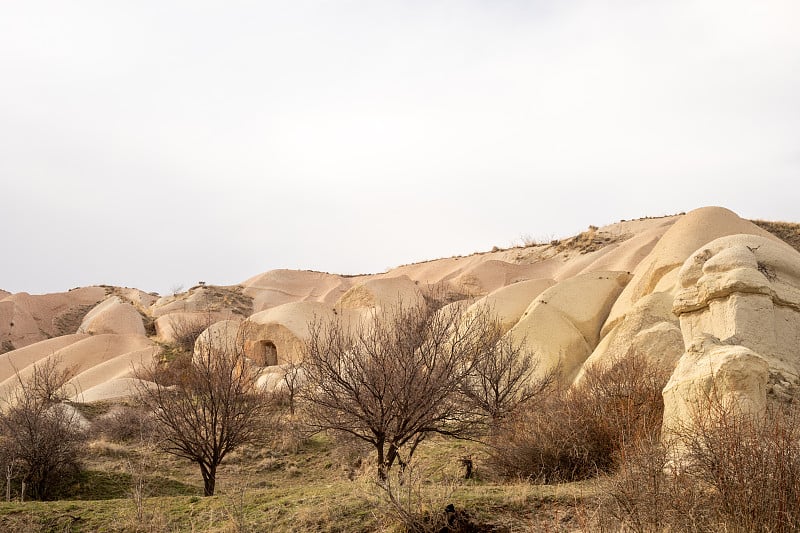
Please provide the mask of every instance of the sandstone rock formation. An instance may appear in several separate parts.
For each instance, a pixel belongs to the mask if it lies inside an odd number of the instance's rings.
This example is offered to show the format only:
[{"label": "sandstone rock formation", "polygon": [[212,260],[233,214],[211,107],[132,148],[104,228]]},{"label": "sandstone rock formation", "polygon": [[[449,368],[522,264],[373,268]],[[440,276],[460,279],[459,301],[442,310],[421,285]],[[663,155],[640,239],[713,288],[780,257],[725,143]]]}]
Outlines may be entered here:
[{"label": "sandstone rock formation", "polygon": [[146,334],[141,315],[131,304],[125,302],[117,296],[111,296],[96,306],[85,316],[78,329],[77,333],[101,334],[105,333],[128,334],[144,336]]},{"label": "sandstone rock formation", "polygon": [[506,332],[516,325],[526,310],[537,296],[554,285],[554,281],[550,279],[536,279],[514,283],[496,290],[474,302],[466,312],[471,313],[481,309],[488,308],[499,321],[502,329]]},{"label": "sandstone rock formation", "polygon": [[760,413],[764,408],[768,391],[780,398],[800,379],[800,357],[796,354],[800,336],[800,253],[784,243],[760,236],[740,234],[716,239],[699,248],[685,262],[678,274],[678,291],[673,304],[673,312],[678,318],[687,352],[682,356],[668,385],[664,390],[665,410],[665,435],[669,435],[671,426],[690,424],[712,391],[715,399],[744,413]]},{"label": "sandstone rock formation", "polygon": [[583,274],[557,284],[541,293],[531,304],[518,322],[508,333],[516,342],[522,342],[540,358],[539,372],[547,372],[558,367],[563,381],[568,384],[576,375],[599,341],[601,328],[612,305],[630,278],[629,274],[624,272],[604,272]]},{"label": "sandstone rock formation", "polygon": [[409,304],[430,300],[433,295],[473,310],[486,305],[495,311],[507,336],[524,342],[542,358],[541,373],[558,366],[565,384],[580,378],[586,365],[604,365],[632,352],[675,369],[664,395],[669,425],[689,420],[689,410],[714,390],[735,404],[757,413],[768,397],[788,398],[800,382],[800,267],[800,254],[771,233],[724,208],[707,207],[682,215],[626,221],[588,230],[569,239],[401,266],[380,274],[348,276],[306,271],[273,270],[226,288],[201,284],[182,293],[159,298],[134,288],[91,287],[50,295],[9,294],[0,290],[0,392],[14,386],[14,371],[24,374],[53,355],[78,366],[75,397],[88,401],[128,394],[136,384],[129,367],[140,360],[149,361],[158,351],[157,342],[172,343],[181,325],[197,323],[209,329],[198,338],[198,348],[232,340],[242,341],[247,356],[264,371],[261,381],[267,388],[279,387],[286,365],[300,360],[311,322],[336,317],[348,323],[393,306],[399,299]]},{"label": "sandstone rock formation", "polygon": [[220,351],[235,350],[240,348],[242,341],[240,330],[242,320],[224,320],[213,323],[202,332],[195,341],[194,350],[194,355],[212,353]]},{"label": "sandstone rock formation", "polygon": [[56,336],[71,334],[76,331],[84,315],[95,305],[106,297],[106,290],[101,287],[86,287],[65,292],[43,295],[31,295],[27,293],[20,293],[6,296],[0,300],[0,353],[32,344]]},{"label": "sandstone rock formation", "polygon": [[714,417],[736,415],[758,415],[764,412],[766,405],[766,391],[769,369],[767,361],[755,352],[741,345],[725,345],[712,335],[697,336],[681,358],[672,376],[663,391],[664,411],[662,439],[670,443],[687,431],[691,432],[696,425],[714,423]]},{"label": "sandstone rock formation", "polygon": [[153,342],[143,336],[137,335],[100,334],[96,335],[76,334],[65,336],[31,345],[25,348],[0,355],[0,397],[5,396],[10,389],[17,386],[16,372],[23,380],[32,374],[35,365],[41,364],[49,358],[57,358],[64,366],[74,368],[75,376],[70,382],[74,399],[82,402],[84,398],[101,399],[89,392],[95,387],[122,378],[131,378],[133,365],[150,362],[158,351]]}]

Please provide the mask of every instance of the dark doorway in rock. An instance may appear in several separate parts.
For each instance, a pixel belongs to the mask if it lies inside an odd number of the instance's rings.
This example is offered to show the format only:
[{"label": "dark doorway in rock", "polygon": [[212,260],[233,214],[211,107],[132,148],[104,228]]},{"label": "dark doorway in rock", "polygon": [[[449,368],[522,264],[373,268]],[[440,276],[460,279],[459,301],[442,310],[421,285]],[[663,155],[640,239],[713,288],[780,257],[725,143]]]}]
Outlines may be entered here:
[{"label": "dark doorway in rock", "polygon": [[256,347],[256,354],[255,352],[256,359],[262,366],[272,366],[277,365],[277,349],[274,343],[271,341],[265,340],[267,341],[259,341]]}]

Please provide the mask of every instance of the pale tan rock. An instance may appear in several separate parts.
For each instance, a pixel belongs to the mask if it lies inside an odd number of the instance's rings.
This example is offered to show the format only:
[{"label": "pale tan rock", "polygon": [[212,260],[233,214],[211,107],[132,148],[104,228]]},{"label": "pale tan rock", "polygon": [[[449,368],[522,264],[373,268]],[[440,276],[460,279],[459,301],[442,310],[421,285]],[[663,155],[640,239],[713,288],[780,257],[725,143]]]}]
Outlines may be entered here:
[{"label": "pale tan rock", "polygon": [[285,377],[288,371],[297,372],[297,375],[289,375],[292,381],[296,390],[307,382],[304,370],[300,367],[293,367],[290,365],[285,364],[281,365],[265,367],[262,372],[257,381],[257,386],[269,392],[284,393],[288,392],[289,386]]},{"label": "pale tan rock", "polygon": [[302,361],[304,348],[309,333],[309,327],[315,320],[328,321],[334,317],[334,310],[326,305],[318,302],[305,301],[285,304],[251,315],[243,324],[244,349],[246,356],[262,367]]},{"label": "pale tan rock", "polygon": [[534,274],[540,270],[538,266],[510,263],[505,261],[490,259],[473,266],[463,269],[458,275],[446,280],[454,290],[468,296],[485,295],[508,285],[535,278]]},{"label": "pale tan rock", "polygon": [[496,290],[484,297],[477,300],[465,311],[468,315],[487,308],[498,320],[504,332],[510,330],[519,320],[535,298],[556,283],[552,279],[534,280],[521,281]]},{"label": "pale tan rock", "polygon": [[199,285],[191,288],[187,292],[160,298],[151,305],[148,311],[151,316],[158,317],[175,313],[209,313],[216,317],[247,316],[253,312],[253,303],[252,298],[244,293],[244,289],[238,285],[228,286]]},{"label": "pale tan rock", "polygon": [[135,393],[133,386],[139,380],[134,377],[136,369],[150,365],[160,352],[159,347],[152,345],[146,345],[141,348],[128,351],[126,347],[115,348],[116,352],[105,360],[97,363],[80,373],[71,381],[75,389],[75,395],[70,399],[80,402],[88,402],[112,398],[127,397]]},{"label": "pale tan rock", "polygon": [[80,340],[90,337],[85,334],[74,334],[61,336],[31,344],[21,348],[0,355],[0,383],[12,378],[17,370],[21,370],[39,361]]},{"label": "pale tan rock", "polygon": [[669,442],[694,427],[700,417],[708,417],[720,412],[759,416],[764,412],[766,405],[766,390],[769,371],[768,361],[745,346],[725,345],[714,337],[707,335],[695,339],[688,347],[663,391],[664,407],[664,420],[662,430],[662,439]]},{"label": "pale tan rock", "polygon": [[417,284],[406,276],[389,278],[371,279],[355,286],[349,290],[340,298],[336,304],[337,309],[347,310],[390,307],[401,303],[407,306],[417,305],[425,301]]},{"label": "pale tan rock", "polygon": [[680,269],[677,283],[679,290],[673,302],[673,312],[679,316],[681,329],[687,348],[664,392],[665,414],[662,436],[667,439],[676,434],[681,426],[692,422],[691,417],[708,410],[709,398],[726,408],[731,407],[735,413],[760,415],[765,407],[767,392],[784,399],[790,399],[800,371],[800,358],[796,353],[800,340],[800,254],[784,243],[759,236],[742,234],[718,238],[701,247],[688,258]]},{"label": "pale tan rock", "polygon": [[563,383],[570,383],[599,342],[600,329],[612,305],[630,278],[627,272],[605,272],[584,274],[557,284],[540,294],[528,308],[521,319],[508,333],[515,342],[522,342],[540,358],[538,372],[543,373],[559,367]]},{"label": "pale tan rock", "polygon": [[141,315],[131,304],[125,302],[117,296],[111,296],[93,308],[84,318],[77,331],[78,333],[99,334],[104,333],[146,335]]},{"label": "pale tan rock", "polygon": [[243,342],[243,338],[240,329],[243,321],[238,319],[227,320],[219,321],[212,324],[201,333],[195,341],[194,354],[201,354],[221,352],[227,352],[231,353],[240,348]]},{"label": "pale tan rock", "polygon": [[667,230],[647,257],[642,260],[633,272],[633,278],[615,303],[601,333],[606,334],[621,321],[639,299],[654,292],[665,292],[676,293],[678,289],[675,285],[677,270],[683,266],[687,258],[704,245],[720,237],[738,234],[748,234],[761,236],[778,243],[782,241],[754,224],[740,218],[732,211],[719,207],[706,207],[692,211],[681,217]]},{"label": "pale tan rock", "polygon": [[797,354],[797,347],[800,342],[800,253],[783,243],[752,235],[735,235],[714,240],[698,250],[687,259],[679,274],[679,290],[674,302],[674,312],[679,316],[684,339],[688,345],[694,338],[708,334],[747,347],[766,359],[773,371],[791,375],[793,379],[800,376],[800,358]]},{"label": "pale tan rock", "polygon": [[106,290],[101,287],[86,287],[65,292],[40,295],[32,295],[24,292],[6,296],[0,300],[0,348],[4,345],[19,348],[56,336],[74,333],[86,312],[106,297]]},{"label": "pale tan rock", "polygon": [[117,400],[135,396],[141,387],[147,387],[148,383],[144,382],[132,377],[125,377],[121,378],[115,378],[98,384],[83,391],[71,400],[78,402],[86,403],[102,401]]},{"label": "pale tan rock", "polygon": [[646,256],[650,253],[667,230],[674,224],[678,217],[665,217],[667,218],[654,220],[652,224],[638,229],[636,234],[621,233],[619,226],[632,227],[624,223],[616,225],[617,227],[606,227],[599,230],[611,235],[618,235],[622,237],[630,237],[623,241],[606,246],[594,252],[571,257],[557,273],[555,279],[560,280],[567,279],[579,274],[600,271],[633,271]]},{"label": "pale tan rock", "polygon": [[[618,361],[630,354],[641,356],[657,365],[663,365],[668,368],[673,368],[685,350],[683,338],[679,325],[678,317],[672,311],[673,298],[669,293],[657,292],[640,299],[617,326],[604,336],[585,363],[584,367],[592,366],[596,368],[602,368],[604,364]],[[575,380],[579,382],[583,374],[583,368]]]},{"label": "pale tan rock", "polygon": [[63,366],[75,368],[76,376],[71,381],[75,398],[83,391],[109,380],[124,377],[131,377],[133,364],[138,364],[141,360],[148,361],[158,352],[157,346],[146,337],[135,335],[100,334],[91,336],[83,335],[68,336],[72,341],[53,351],[56,345],[48,341],[5,354],[1,356],[8,365],[2,375],[9,376],[0,383],[0,396],[6,395],[11,390],[17,388],[18,382],[15,374],[18,370],[20,378],[24,380],[30,377],[35,365],[43,364],[48,358],[58,358]]},{"label": "pale tan rock", "polygon": [[119,287],[114,287],[113,293],[133,305],[139,310],[144,311],[154,304],[159,298],[158,296],[135,288]]},{"label": "pale tan rock", "polygon": [[154,322],[157,337],[161,342],[170,343],[176,342],[176,337],[179,332],[193,329],[200,326],[202,329],[215,322],[230,319],[231,313],[224,311],[218,311],[216,312],[176,312],[160,316]]},{"label": "pale tan rock", "polygon": [[281,269],[267,272],[253,277],[243,282],[243,293],[253,299],[253,311],[257,312],[288,303],[300,301],[309,301],[323,303],[331,307],[355,284],[364,281],[361,276],[357,277],[347,277],[320,272],[288,270]]}]

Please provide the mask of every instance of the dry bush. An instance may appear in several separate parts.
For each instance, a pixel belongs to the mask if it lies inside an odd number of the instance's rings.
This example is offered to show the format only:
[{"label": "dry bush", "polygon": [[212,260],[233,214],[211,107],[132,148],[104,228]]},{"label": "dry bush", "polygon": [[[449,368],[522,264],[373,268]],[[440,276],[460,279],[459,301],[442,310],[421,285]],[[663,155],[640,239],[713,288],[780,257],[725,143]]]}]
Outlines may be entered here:
[{"label": "dry bush", "polygon": [[617,525],[613,528],[639,532],[662,531],[716,531],[716,515],[710,494],[705,485],[692,476],[685,470],[673,467],[674,451],[656,440],[640,442],[624,450],[619,465],[619,471],[613,479],[611,489],[613,503],[604,507],[604,514]]},{"label": "dry bush", "polygon": [[797,250],[800,251],[800,224],[788,222],[757,220],[751,220],[751,222],[778,237]]},{"label": "dry bush", "polygon": [[579,384],[568,390],[552,391],[536,408],[521,412],[508,418],[490,441],[490,463],[500,474],[510,477],[521,477],[546,483],[584,479],[613,469],[619,462],[622,451],[638,442],[650,440],[659,432],[663,410],[661,391],[668,378],[667,370],[637,354],[629,355],[604,368],[588,368]]},{"label": "dry bush", "polygon": [[[462,393],[478,412],[488,415],[489,431],[493,432],[501,422],[521,408],[533,409],[554,389],[558,373],[558,367],[537,377],[539,360],[525,346],[524,342],[516,342],[509,335],[504,335],[498,321],[492,321],[487,324],[483,337],[489,340],[490,347],[488,353],[478,359],[474,371],[464,381],[461,386]],[[478,312],[491,313],[487,308]]]},{"label": "dry bush", "polygon": [[625,527],[638,531],[668,530],[693,531],[749,531],[787,532],[800,530],[800,412],[796,405],[771,404],[765,416],[758,418],[740,413],[713,400],[704,412],[696,414],[691,424],[678,431],[678,444],[681,450],[680,464],[673,463],[674,453],[661,446],[653,446],[637,454],[627,456],[613,492],[617,505],[613,510]]},{"label": "dry bush", "polygon": [[51,357],[35,366],[30,376],[24,379],[17,373],[17,386],[0,407],[0,459],[7,474],[9,484],[14,480],[25,484],[28,496],[43,500],[55,498],[80,469],[80,459],[85,436],[80,424],[77,412],[61,401],[72,393],[68,383],[73,375],[73,369],[63,367],[59,358]]},{"label": "dry bush", "polygon": [[209,313],[201,317],[187,317],[183,315],[178,315],[170,317],[170,323],[173,334],[174,342],[179,349],[190,354],[194,349],[195,343],[200,334],[213,323],[213,318]]},{"label": "dry bush", "polygon": [[91,429],[92,433],[108,439],[114,442],[123,443],[137,442],[156,432],[157,427],[150,412],[140,407],[130,406],[122,406],[94,420]]},{"label": "dry bush", "polygon": [[679,436],[687,445],[690,464],[696,477],[715,489],[715,501],[728,526],[745,531],[797,531],[800,527],[800,410],[794,405],[773,404],[764,418],[759,419],[727,409],[721,416],[706,417],[695,420],[692,427]]}]

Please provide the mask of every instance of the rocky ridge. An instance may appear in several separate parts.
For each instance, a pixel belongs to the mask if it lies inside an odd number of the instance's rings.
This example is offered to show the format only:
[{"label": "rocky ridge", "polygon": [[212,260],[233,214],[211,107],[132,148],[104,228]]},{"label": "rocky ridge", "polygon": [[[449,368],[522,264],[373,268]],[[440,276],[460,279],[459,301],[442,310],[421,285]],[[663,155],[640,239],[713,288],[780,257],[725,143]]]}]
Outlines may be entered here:
[{"label": "rocky ridge", "polygon": [[542,359],[541,372],[558,365],[565,385],[580,379],[586,365],[609,364],[631,352],[662,362],[675,370],[665,390],[665,427],[684,422],[712,385],[717,393],[749,411],[762,410],[767,396],[791,397],[800,377],[800,358],[794,353],[800,339],[800,253],[793,247],[800,243],[799,226],[786,223],[750,222],[723,208],[710,207],[675,216],[627,221],[589,230],[569,239],[401,266],[378,275],[344,276],[318,272],[283,270],[268,271],[230,287],[199,285],[179,294],[163,297],[134,289],[98,286],[45,295],[0,293],[0,393],[15,385],[14,372],[27,373],[51,356],[76,367],[75,400],[92,401],[129,395],[134,384],[132,366],[153,360],[187,323],[198,322],[210,326],[206,341],[214,335],[243,335],[248,356],[264,370],[264,383],[275,383],[283,365],[300,360],[310,320],[338,314],[352,321],[401,299],[409,303],[423,301],[432,287],[449,301],[463,301],[470,305],[488,304],[496,311],[508,335],[526,342]]}]

